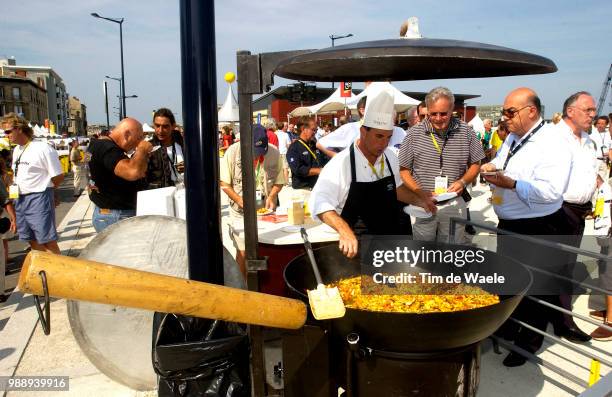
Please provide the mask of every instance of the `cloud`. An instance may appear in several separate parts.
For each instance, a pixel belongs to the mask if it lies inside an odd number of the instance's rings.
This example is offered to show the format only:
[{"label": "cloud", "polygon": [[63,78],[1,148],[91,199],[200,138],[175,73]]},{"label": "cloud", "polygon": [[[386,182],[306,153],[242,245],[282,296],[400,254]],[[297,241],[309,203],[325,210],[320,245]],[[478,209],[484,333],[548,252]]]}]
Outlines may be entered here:
[{"label": "cloud", "polygon": [[[510,5],[499,1],[469,0],[460,2],[424,0],[417,2],[396,1],[376,2],[364,0],[261,1],[227,0],[215,2],[215,14],[218,99],[222,101],[228,91],[222,75],[228,71],[236,71],[235,59],[237,49],[249,50],[254,53],[331,46],[329,35],[353,33],[354,37],[336,42],[337,44],[397,37],[401,21],[413,15],[419,16],[422,34],[428,37],[480,41],[535,53],[551,58],[559,66],[559,72],[547,75],[483,79],[437,80],[396,83],[399,88],[426,91],[435,85],[444,84],[458,92],[483,95],[470,103],[499,104],[507,92],[518,85],[528,85],[539,91],[548,110],[558,109],[566,96],[579,89],[591,90],[597,98],[610,63],[606,43],[612,35],[612,8],[606,0],[576,3],[567,1],[556,3],[518,0]],[[160,0],[141,2],[127,2],[115,0],[62,0],[51,2],[44,0],[3,3],[3,14],[12,16],[3,24],[3,46],[0,55],[16,56],[18,64],[49,65],[64,78],[70,94],[79,97],[87,106],[90,123],[105,120],[101,83],[105,75],[120,76],[118,25],[89,16],[92,11],[108,17],[123,17],[126,93],[139,95],[137,99],[127,99],[128,114],[149,122],[152,110],[164,105],[181,114],[181,69],[179,3]],[[109,81],[111,103],[117,103],[117,83]]]}]

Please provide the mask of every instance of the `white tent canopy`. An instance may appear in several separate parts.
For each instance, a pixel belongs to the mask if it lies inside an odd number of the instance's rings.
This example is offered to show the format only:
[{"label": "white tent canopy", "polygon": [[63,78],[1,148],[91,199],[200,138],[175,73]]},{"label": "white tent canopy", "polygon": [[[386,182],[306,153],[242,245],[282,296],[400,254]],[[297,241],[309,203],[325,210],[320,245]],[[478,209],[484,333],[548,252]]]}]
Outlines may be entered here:
[{"label": "white tent canopy", "polygon": [[410,108],[419,104],[420,101],[406,95],[399,90],[388,82],[372,82],[358,95],[351,99],[350,104],[351,108],[356,108],[357,104],[362,97],[367,95],[372,90],[376,90],[384,88],[386,86],[390,87],[393,92],[394,96],[394,107],[396,112],[405,112]]},{"label": "white tent canopy", "polygon": [[468,122],[468,125],[472,126],[475,132],[479,132],[481,133],[485,131],[483,120],[480,118],[479,114],[476,114],[476,116]]},{"label": "white tent canopy", "polygon": [[349,108],[348,104],[356,97],[351,91],[351,97],[341,97],[341,89],[339,86],[330,96],[323,101],[317,104],[306,107],[298,107],[288,114],[292,117],[309,116],[307,115],[317,114],[332,113]]},{"label": "white tent canopy", "polygon": [[156,131],[149,125],[149,124],[145,122],[143,125],[143,132],[147,133]]},{"label": "white tent canopy", "polygon": [[239,122],[239,111],[238,104],[233,93],[232,86],[230,83],[226,99],[222,107],[218,113],[218,122]]}]

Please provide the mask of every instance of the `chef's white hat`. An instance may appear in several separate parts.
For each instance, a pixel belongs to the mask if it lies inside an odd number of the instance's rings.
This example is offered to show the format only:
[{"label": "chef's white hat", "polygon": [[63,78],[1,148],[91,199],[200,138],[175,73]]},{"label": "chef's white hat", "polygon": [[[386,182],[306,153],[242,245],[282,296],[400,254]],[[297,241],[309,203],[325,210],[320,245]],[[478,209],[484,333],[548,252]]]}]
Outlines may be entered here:
[{"label": "chef's white hat", "polygon": [[[376,87],[376,89],[370,89],[367,96],[363,125],[372,128],[384,130],[393,130],[394,96],[390,88],[384,86],[382,87]],[[370,88],[374,88],[371,85]]]}]

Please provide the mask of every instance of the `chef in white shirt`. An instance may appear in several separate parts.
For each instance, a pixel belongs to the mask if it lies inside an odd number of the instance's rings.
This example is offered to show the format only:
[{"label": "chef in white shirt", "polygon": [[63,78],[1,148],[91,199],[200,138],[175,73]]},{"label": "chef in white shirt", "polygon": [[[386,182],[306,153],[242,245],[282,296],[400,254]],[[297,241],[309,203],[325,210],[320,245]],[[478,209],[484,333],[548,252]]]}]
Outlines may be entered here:
[{"label": "chef in white shirt", "polygon": [[[393,128],[393,93],[389,90],[384,88],[371,93],[365,108],[365,114],[358,139],[347,148],[332,158],[322,171],[310,197],[309,207],[314,219],[318,218],[336,230],[340,234],[339,249],[348,257],[354,257],[358,250],[358,242],[354,228],[358,225],[363,225],[361,232],[371,234],[411,234],[410,223],[401,225],[399,200],[405,203],[424,205],[416,196],[403,186],[399,173],[399,165],[397,157],[388,147]],[[426,209],[435,212],[435,206]]]}]

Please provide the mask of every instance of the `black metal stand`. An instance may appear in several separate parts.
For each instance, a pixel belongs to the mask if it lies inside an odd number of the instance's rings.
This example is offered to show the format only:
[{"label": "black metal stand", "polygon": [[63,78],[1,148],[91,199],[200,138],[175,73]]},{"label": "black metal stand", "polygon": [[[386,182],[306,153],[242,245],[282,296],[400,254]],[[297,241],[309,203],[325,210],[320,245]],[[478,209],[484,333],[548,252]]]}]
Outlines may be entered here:
[{"label": "black metal stand", "polygon": [[220,209],[219,174],[217,122],[217,106],[214,6],[214,1],[181,0],[180,5],[181,29],[181,50],[183,118],[185,133],[185,147],[187,230],[188,243],[189,277],[194,280],[223,284],[223,266]]}]

